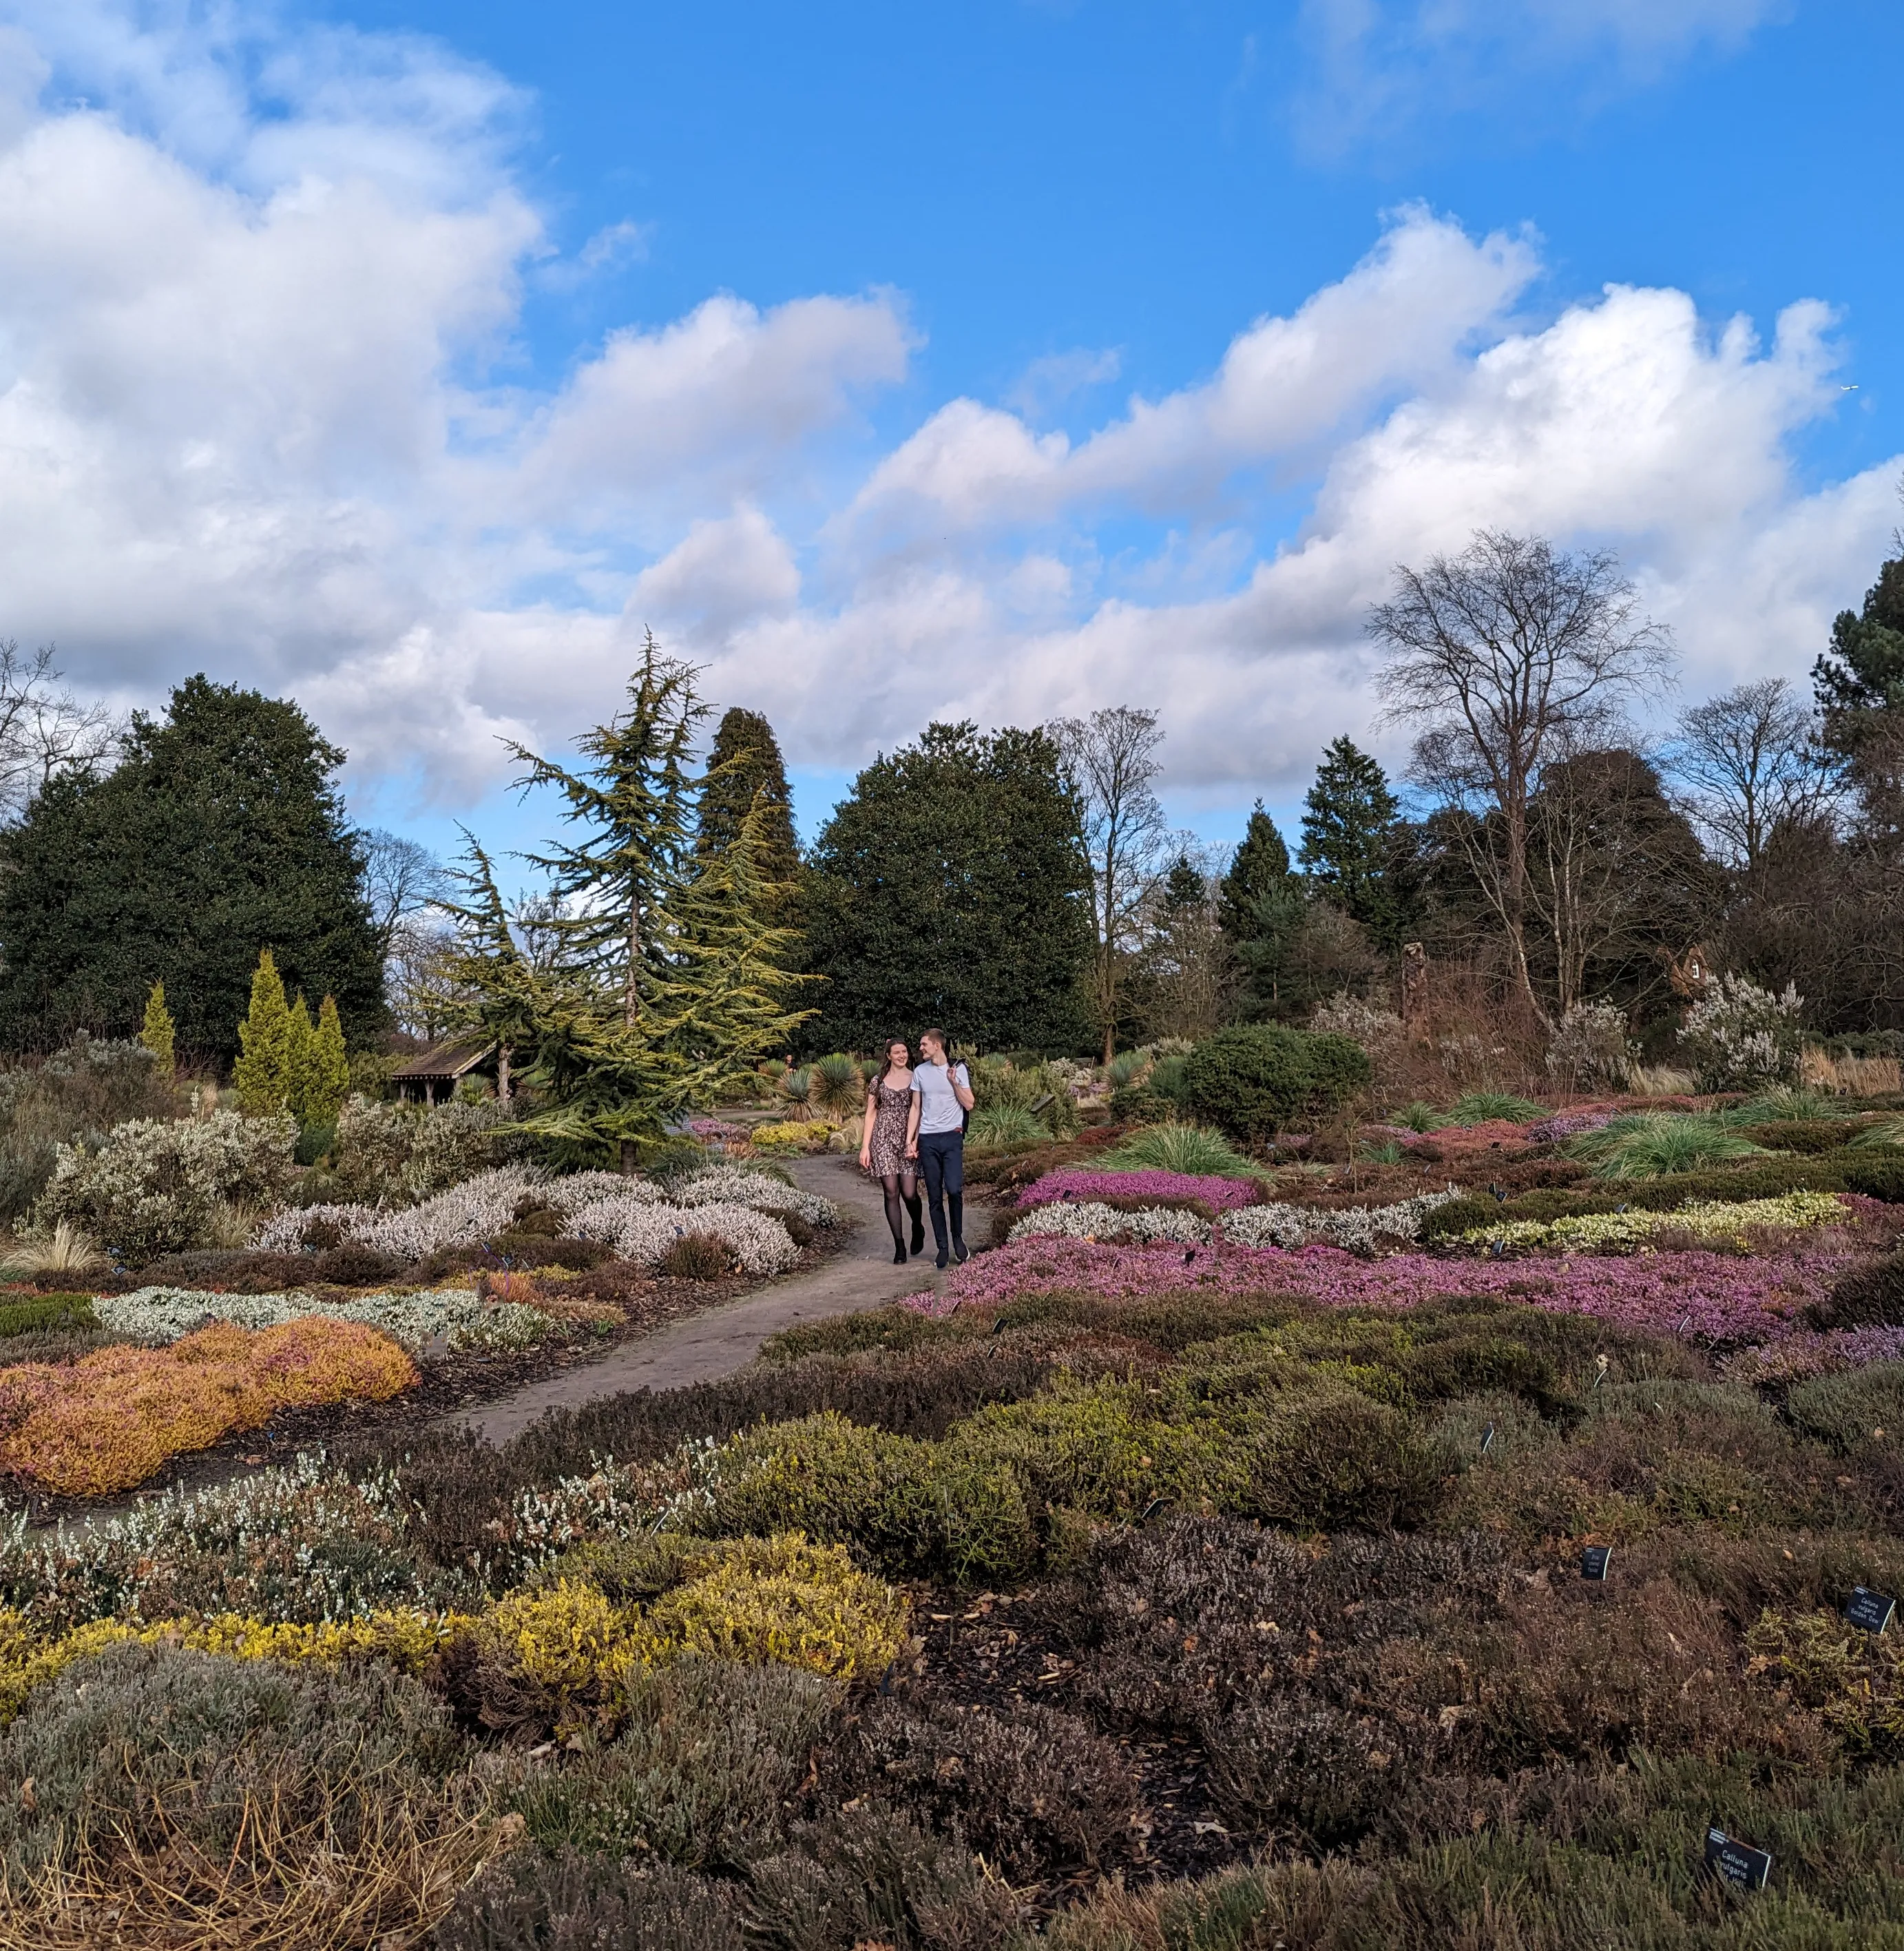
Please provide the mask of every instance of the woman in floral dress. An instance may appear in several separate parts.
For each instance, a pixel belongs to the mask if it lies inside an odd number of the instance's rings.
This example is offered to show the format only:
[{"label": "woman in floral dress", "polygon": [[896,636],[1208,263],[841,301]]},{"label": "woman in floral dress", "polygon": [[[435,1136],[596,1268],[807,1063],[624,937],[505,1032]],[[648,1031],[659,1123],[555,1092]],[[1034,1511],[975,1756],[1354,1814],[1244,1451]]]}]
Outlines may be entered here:
[{"label": "woman in floral dress", "polygon": [[923,1216],[917,1180],[918,1161],[906,1157],[912,1078],[909,1045],[896,1038],[889,1044],[885,1064],[869,1085],[866,1103],[860,1162],[862,1168],[882,1183],[886,1215],[894,1242],[894,1264],[906,1263],[908,1255],[905,1220],[910,1215],[910,1253],[919,1253],[924,1244]]}]

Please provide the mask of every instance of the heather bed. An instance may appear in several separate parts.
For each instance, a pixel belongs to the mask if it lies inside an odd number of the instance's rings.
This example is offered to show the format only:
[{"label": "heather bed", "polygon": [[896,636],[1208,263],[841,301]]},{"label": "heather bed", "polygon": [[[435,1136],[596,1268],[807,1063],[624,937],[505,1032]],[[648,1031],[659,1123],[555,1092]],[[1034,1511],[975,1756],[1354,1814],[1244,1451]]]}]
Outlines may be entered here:
[{"label": "heather bed", "polygon": [[[35,1807],[0,1812],[15,1929],[48,1932],[77,1878],[145,1928],[165,1863],[227,1927],[260,1929],[289,1882],[308,1885],[312,1941],[368,1946],[402,1927],[443,1950],[630,1941],[678,1951],[869,1942],[934,1951],[1045,1942],[1093,1950],[1234,1946],[1225,1918],[1316,1947],[1614,1941],[1641,1915],[1657,1945],[1790,1944],[1887,1941],[1904,1800],[1904,1679],[1893,1640],[1851,1632],[1837,1616],[1849,1587],[1904,1583],[1904,1481],[1890,1419],[1904,1409],[1904,1362],[1748,1388],[1685,1341],[1504,1297],[1424,1296],[1405,1311],[1182,1285],[1162,1294],[1034,1293],[937,1321],[900,1307],[803,1325],[726,1382],[613,1399],[552,1418],[498,1450],[447,1433],[379,1442],[64,1534],[0,1538],[0,1768],[36,1780]],[[1775,1853],[1774,1885],[1746,1912],[1705,1893],[1697,1865],[1712,1820]],[[303,1826],[323,1809],[373,1914],[335,1919],[336,1878],[312,1880]],[[1576,1555],[1587,1541],[1614,1546],[1613,1580],[1583,1586]],[[54,1843],[76,1821],[88,1840],[77,1858]]]}]

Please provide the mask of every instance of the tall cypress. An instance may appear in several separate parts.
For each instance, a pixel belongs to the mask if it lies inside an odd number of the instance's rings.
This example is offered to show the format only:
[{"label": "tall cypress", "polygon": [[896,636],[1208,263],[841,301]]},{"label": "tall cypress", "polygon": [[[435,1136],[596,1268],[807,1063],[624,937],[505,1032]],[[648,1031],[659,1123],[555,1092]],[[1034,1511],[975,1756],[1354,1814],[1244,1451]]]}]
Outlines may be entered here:
[{"label": "tall cypress", "polygon": [[798,872],[800,857],[783,756],[770,723],[763,715],[736,706],[723,714],[709,754],[705,785],[699,804],[695,847],[702,857],[723,851],[738,838],[742,823],[757,803],[762,815],[756,864],[769,883],[791,884]]},{"label": "tall cypress", "polygon": [[1218,889],[1218,921],[1247,983],[1252,1014],[1278,1014],[1285,1007],[1289,965],[1306,907],[1302,884],[1292,872],[1287,846],[1259,799],[1250,816],[1245,834]]}]

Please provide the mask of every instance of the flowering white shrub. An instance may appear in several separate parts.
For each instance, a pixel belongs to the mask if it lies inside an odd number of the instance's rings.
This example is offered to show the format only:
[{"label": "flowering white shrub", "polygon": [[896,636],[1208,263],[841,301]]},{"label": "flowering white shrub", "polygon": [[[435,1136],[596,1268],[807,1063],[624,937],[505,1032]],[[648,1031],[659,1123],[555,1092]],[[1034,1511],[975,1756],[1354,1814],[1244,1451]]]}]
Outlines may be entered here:
[{"label": "flowering white shrub", "polygon": [[1312,1244],[1326,1244],[1362,1253],[1372,1253],[1382,1240],[1416,1240],[1425,1216],[1459,1196],[1452,1187],[1444,1192],[1425,1194],[1387,1206],[1325,1211],[1275,1202],[1244,1208],[1225,1216],[1222,1235],[1225,1242],[1256,1248],[1274,1247],[1291,1249]]},{"label": "flowering white shrub", "polygon": [[211,1244],[228,1227],[229,1207],[275,1201],[295,1178],[295,1124],[289,1117],[248,1118],[229,1110],[201,1119],[134,1121],[118,1125],[97,1148],[81,1145],[59,1147],[52,1178],[33,1207],[30,1225],[21,1230],[33,1238],[47,1236],[62,1221],[96,1240],[127,1263],[138,1264],[163,1253]]},{"label": "flowering white shrub", "polygon": [[1211,1225],[1193,1213],[1174,1207],[1153,1207],[1129,1213],[1097,1201],[1059,1201],[1039,1206],[1013,1227],[1009,1238],[1014,1241],[1036,1235],[1090,1241],[1122,1238],[1141,1245],[1169,1242],[1191,1245],[1208,1244],[1211,1236]]},{"label": "flowering white shrub", "polygon": [[1602,1083],[1618,1088],[1628,1085],[1638,1054],[1628,1037],[1626,1014],[1610,1002],[1577,1003],[1567,1009],[1556,1026],[1545,1060],[1549,1072],[1570,1081],[1578,1089]]},{"label": "flowering white shrub", "polygon": [[685,1442],[670,1456],[648,1463],[623,1464],[610,1458],[591,1457],[591,1473],[563,1478],[547,1489],[526,1487],[517,1497],[498,1555],[516,1578],[538,1568],[576,1544],[595,1540],[691,1528],[693,1519],[706,1510],[719,1470],[719,1447],[712,1438]]},{"label": "flowering white shrub", "polygon": [[792,1263],[798,1250],[775,1213],[792,1213],[815,1225],[832,1225],[838,1216],[831,1203],[786,1185],[769,1175],[719,1167],[696,1173],[677,1187],[673,1201],[651,1181],[593,1171],[545,1181],[529,1166],[511,1165],[492,1169],[407,1209],[386,1210],[365,1204],[318,1206],[282,1212],[265,1225],[257,1244],[267,1250],[295,1253],[352,1241],[407,1261],[421,1260],[435,1251],[475,1247],[509,1230],[518,1206],[528,1199],[558,1213],[572,1236],[610,1245],[623,1258],[651,1266],[685,1232],[713,1233],[730,1246],[744,1271],[754,1275],[779,1273]]},{"label": "flowering white shrub", "polygon": [[312,1316],[358,1322],[387,1334],[414,1353],[437,1341],[451,1348],[513,1348],[532,1345],[546,1335],[553,1325],[548,1317],[526,1303],[487,1303],[466,1289],[363,1294],[342,1303],[322,1302],[298,1292],[248,1295],[220,1294],[198,1290],[148,1287],[126,1295],[101,1297],[95,1303],[95,1316],[110,1332],[147,1342],[168,1344],[215,1319],[255,1331]]},{"label": "flowering white shrub", "polygon": [[1371,1051],[1387,1047],[1400,1038],[1403,1027],[1401,1018],[1394,1012],[1378,1007],[1344,991],[1337,993],[1316,1007],[1312,1013],[1309,1027],[1315,1032],[1344,1035]]},{"label": "flowering white shrub", "polygon": [[670,1202],[680,1206],[699,1206],[716,1203],[744,1205],[763,1213],[791,1214],[815,1227],[828,1227],[837,1223],[839,1212],[833,1203],[819,1195],[802,1191],[767,1174],[729,1164],[698,1171],[670,1188]]},{"label": "flowering white shrub", "polygon": [[774,1217],[737,1204],[716,1203],[692,1207],[679,1207],[641,1199],[610,1198],[594,1202],[571,1215],[568,1224],[575,1237],[610,1245],[619,1256],[641,1266],[657,1265],[679,1239],[690,1232],[712,1235],[730,1247],[744,1271],[756,1276],[777,1274],[793,1264],[799,1252],[786,1230]]},{"label": "flowering white shrub", "polygon": [[513,1165],[491,1169],[414,1206],[392,1211],[366,1204],[321,1205],[282,1211],[264,1226],[256,1244],[265,1251],[295,1252],[353,1241],[406,1260],[420,1260],[439,1250],[473,1246],[508,1229],[518,1204],[532,1191],[540,1191],[539,1176],[532,1166]]},{"label": "flowering white shrub", "polygon": [[1701,1089],[1713,1091],[1796,1082],[1799,1079],[1802,1046],[1801,997],[1791,984],[1778,997],[1744,977],[1729,974],[1721,977],[1690,1010],[1678,1037],[1694,1066]]}]

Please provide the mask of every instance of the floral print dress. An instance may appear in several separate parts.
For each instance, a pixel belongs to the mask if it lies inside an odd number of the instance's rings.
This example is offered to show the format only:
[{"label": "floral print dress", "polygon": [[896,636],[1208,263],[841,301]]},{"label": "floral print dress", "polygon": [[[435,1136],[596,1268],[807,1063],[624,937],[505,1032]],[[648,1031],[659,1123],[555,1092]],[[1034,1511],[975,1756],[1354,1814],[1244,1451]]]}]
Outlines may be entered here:
[{"label": "floral print dress", "polygon": [[869,1147],[870,1175],[876,1178],[914,1174],[917,1163],[906,1158],[906,1140],[911,1098],[910,1086],[894,1089],[882,1079],[874,1087],[876,1110]]}]

